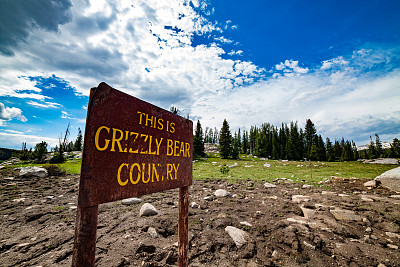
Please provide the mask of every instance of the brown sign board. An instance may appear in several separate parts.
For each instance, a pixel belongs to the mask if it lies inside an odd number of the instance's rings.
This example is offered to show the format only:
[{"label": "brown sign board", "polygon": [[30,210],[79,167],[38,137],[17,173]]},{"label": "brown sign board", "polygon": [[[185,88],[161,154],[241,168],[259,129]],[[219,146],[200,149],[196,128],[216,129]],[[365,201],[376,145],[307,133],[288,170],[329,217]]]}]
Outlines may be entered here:
[{"label": "brown sign board", "polygon": [[193,130],[193,123],[189,120],[112,88],[104,82],[97,87],[92,89],[88,106],[79,192],[79,206],[84,207],[94,206],[99,204],[171,189],[184,187],[192,184]]}]

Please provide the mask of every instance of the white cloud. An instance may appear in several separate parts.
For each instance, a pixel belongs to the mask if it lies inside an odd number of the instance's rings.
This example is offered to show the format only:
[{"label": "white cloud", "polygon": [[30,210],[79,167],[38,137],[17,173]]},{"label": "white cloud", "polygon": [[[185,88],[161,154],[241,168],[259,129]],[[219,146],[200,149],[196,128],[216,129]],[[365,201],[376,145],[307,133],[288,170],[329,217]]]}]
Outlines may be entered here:
[{"label": "white cloud", "polygon": [[7,107],[2,103],[0,101],[0,121],[9,121],[15,118],[15,119],[25,122],[27,121],[26,117],[22,115],[22,110],[18,109],[20,108],[10,107],[12,108]]},{"label": "white cloud", "polygon": [[69,114],[69,113],[65,111],[61,111],[61,118],[66,119],[71,119],[71,114]]},{"label": "white cloud", "polygon": [[341,66],[349,64],[349,61],[343,60],[345,59],[341,56],[338,57],[333,59],[327,60],[322,62],[321,70],[326,70],[331,68],[335,66]]},{"label": "white cloud", "polygon": [[59,144],[58,143],[58,139],[41,136],[28,135],[20,133],[14,133],[0,132],[0,143],[3,144],[7,144],[7,147],[14,148],[20,148],[23,141],[27,143],[27,147],[33,147],[38,143],[45,141],[51,146],[49,147],[54,147]]},{"label": "white cloud", "polygon": [[44,108],[57,108],[61,107],[61,105],[57,103],[51,102],[43,102],[41,103],[33,101],[27,101],[27,104],[37,107]]},{"label": "white cloud", "polygon": [[[233,89],[235,85],[247,83],[253,79],[261,76],[262,69],[249,62],[242,62],[249,66],[243,69],[235,68],[237,61],[227,60],[220,57],[227,52],[215,44],[192,46],[192,37],[197,34],[203,35],[217,33],[220,42],[227,43],[232,42],[222,35],[222,30],[216,23],[212,23],[198,13],[188,4],[183,1],[174,0],[168,1],[142,0],[133,2],[129,1],[110,2],[106,1],[92,1],[91,5],[83,1],[74,1],[69,11],[72,15],[69,23],[58,25],[58,34],[39,29],[27,37],[27,42],[19,44],[20,48],[13,57],[0,57],[0,68],[5,71],[0,73],[0,96],[9,96],[42,100],[46,99],[34,83],[23,77],[49,76],[54,75],[67,81],[80,93],[88,95],[90,88],[104,81],[116,88],[166,108],[173,103],[181,109],[190,110],[190,104],[194,102],[198,96],[206,93]],[[206,7],[202,1],[193,1],[193,5],[204,9]],[[243,52],[237,51],[237,56]]]},{"label": "white cloud", "polygon": [[298,61],[290,60],[285,60],[285,62],[280,62],[279,64],[275,65],[275,69],[279,71],[283,71],[285,74],[286,72],[285,76],[291,77],[294,75],[290,73],[304,74],[308,72],[310,70],[307,68],[303,68],[298,65],[299,62]]},{"label": "white cloud", "polygon": [[[315,123],[319,131],[324,137],[353,139],[357,142],[366,142],[370,134],[385,132],[389,140],[400,134],[400,69],[395,68],[382,74],[379,69],[365,72],[359,61],[351,61],[351,55],[349,60],[342,57],[342,61],[348,61],[346,68],[338,69],[327,68],[322,70],[318,66],[310,71],[301,75],[296,75],[295,71],[289,72],[284,76],[278,73],[272,74],[270,78],[249,85],[236,88],[230,92],[226,91],[215,94],[210,94],[199,99],[192,108],[192,115],[201,116],[202,124],[211,127],[221,128],[223,119],[227,119],[233,129],[245,126],[248,130],[251,125],[259,125],[264,122],[270,122],[277,126],[282,122],[298,121],[302,125],[308,117]],[[298,65],[298,61],[286,61],[274,67],[278,70],[294,70]],[[374,53],[373,57],[380,57]]]}]

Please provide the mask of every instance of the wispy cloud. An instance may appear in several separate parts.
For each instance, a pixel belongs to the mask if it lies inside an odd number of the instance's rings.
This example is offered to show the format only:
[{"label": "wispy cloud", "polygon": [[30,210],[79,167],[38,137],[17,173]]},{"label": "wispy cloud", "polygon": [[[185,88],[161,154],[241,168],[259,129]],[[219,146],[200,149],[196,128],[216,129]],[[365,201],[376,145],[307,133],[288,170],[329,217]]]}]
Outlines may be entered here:
[{"label": "wispy cloud", "polygon": [[[323,68],[316,66],[314,68],[300,67],[309,71],[295,71],[299,64],[297,61],[288,60],[275,66],[274,70],[280,73],[286,70],[297,74],[290,76],[272,76],[248,86],[236,88],[231,92],[226,91],[215,94],[210,94],[199,99],[193,106],[192,113],[201,116],[202,121],[206,126],[219,127],[223,119],[227,119],[233,128],[244,127],[248,128],[252,125],[258,125],[263,122],[270,122],[278,126],[282,122],[298,121],[301,125],[308,118],[312,119],[323,136],[335,138],[345,137],[363,143],[368,141],[369,135],[382,132],[392,133],[389,138],[398,137],[400,133],[400,68],[395,64],[383,73],[380,68],[364,69],[365,64],[370,65],[371,58],[365,56],[364,61],[350,56],[323,61],[321,65],[329,63],[333,64],[329,67]],[[377,62],[379,57],[387,57],[378,51],[369,53]],[[392,59],[396,58],[397,54],[393,54]],[[334,67],[335,63],[340,67]]]},{"label": "wispy cloud", "polygon": [[33,101],[27,101],[27,104],[37,107],[44,108],[59,108],[63,105],[57,103],[51,102],[43,102],[41,103]]},{"label": "wispy cloud", "polygon": [[21,133],[1,132],[0,130],[0,144],[7,144],[7,147],[14,147],[16,148],[21,147],[22,142],[26,142],[28,147],[33,147],[38,143],[42,142],[43,141],[47,142],[51,147],[55,147],[58,143],[58,139],[54,138],[51,138],[43,136],[28,135]]}]

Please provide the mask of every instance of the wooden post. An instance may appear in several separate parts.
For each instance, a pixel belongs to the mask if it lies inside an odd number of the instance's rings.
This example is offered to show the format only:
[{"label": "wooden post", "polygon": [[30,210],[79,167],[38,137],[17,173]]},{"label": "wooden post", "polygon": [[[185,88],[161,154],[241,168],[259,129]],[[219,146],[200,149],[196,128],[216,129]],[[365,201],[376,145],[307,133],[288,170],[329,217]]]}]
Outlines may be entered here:
[{"label": "wooden post", "polygon": [[178,267],[187,267],[188,265],[188,208],[188,202],[189,188],[190,187],[187,186],[179,188],[179,208],[178,231]]},{"label": "wooden post", "polygon": [[96,237],[97,228],[98,212],[98,205],[94,206],[86,207],[81,207],[78,205],[76,222],[75,231],[74,246],[72,262],[72,267],[90,267],[95,266],[95,259]]}]

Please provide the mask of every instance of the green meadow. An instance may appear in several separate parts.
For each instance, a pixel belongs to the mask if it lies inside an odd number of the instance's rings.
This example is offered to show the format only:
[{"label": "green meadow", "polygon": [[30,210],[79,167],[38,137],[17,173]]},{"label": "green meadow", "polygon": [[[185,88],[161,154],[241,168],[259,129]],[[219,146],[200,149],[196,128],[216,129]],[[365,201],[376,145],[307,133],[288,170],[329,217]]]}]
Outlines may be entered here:
[{"label": "green meadow", "polygon": [[[194,162],[193,167],[193,179],[203,180],[210,179],[228,179],[233,181],[243,179],[248,180],[260,180],[271,181],[280,178],[292,179],[295,183],[305,181],[313,183],[328,179],[332,176],[347,178],[372,179],[384,172],[400,165],[364,164],[361,162],[318,162],[290,161],[266,160],[246,155],[241,155],[239,160],[221,159],[218,157],[212,157],[200,159]],[[220,170],[223,165],[227,165],[230,172],[223,174]],[[263,166],[267,163],[269,167]]]},{"label": "green meadow", "polygon": [[[211,157],[193,160],[193,180],[224,179],[231,181],[242,180],[255,180],[272,181],[278,178],[282,178],[291,179],[295,182],[303,182],[316,183],[328,179],[332,176],[345,178],[372,179],[384,172],[400,165],[363,164],[362,162],[320,162],[314,161],[310,162],[298,161],[289,161],[267,160],[254,157],[247,155],[240,155],[240,158],[236,160],[228,159],[222,159],[216,155],[209,156]],[[80,174],[81,164],[81,159],[73,159],[61,164],[57,164],[62,170],[70,174]],[[43,164],[19,164],[13,167],[26,166],[43,166]],[[220,170],[225,167],[228,172],[224,173]],[[267,163],[269,167],[263,166]]]}]

